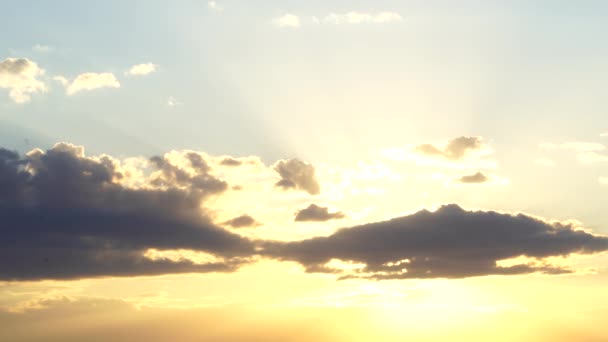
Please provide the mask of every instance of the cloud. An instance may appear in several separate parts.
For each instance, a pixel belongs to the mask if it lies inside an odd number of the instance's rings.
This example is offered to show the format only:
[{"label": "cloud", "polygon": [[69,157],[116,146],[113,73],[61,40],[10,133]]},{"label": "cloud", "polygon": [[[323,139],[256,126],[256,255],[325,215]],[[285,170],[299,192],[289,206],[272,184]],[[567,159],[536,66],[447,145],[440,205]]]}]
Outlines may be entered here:
[{"label": "cloud", "polygon": [[175,98],[176,97],[170,96],[167,100],[167,106],[172,107],[180,106],[183,104]]},{"label": "cloud", "polygon": [[608,185],[608,177],[599,177],[599,180],[600,184],[604,185]]},{"label": "cloud", "polygon": [[608,137],[608,132],[604,132],[606,133],[601,133],[600,136],[603,137]]},{"label": "cloud", "polygon": [[[282,260],[296,261],[304,266],[308,272],[334,273],[344,278],[357,277],[380,279],[426,278],[459,278],[475,276],[521,274],[538,272],[549,274],[569,273],[574,270],[550,264],[545,258],[556,256],[565,256],[575,253],[594,253],[608,250],[608,237],[595,235],[578,229],[570,223],[553,223],[521,214],[513,215],[487,211],[466,211],[454,204],[441,207],[435,212],[423,211],[404,217],[342,229],[327,237],[319,237],[293,242],[265,242],[263,254]],[[505,260],[510,260],[522,256],[532,260],[506,266],[501,263]]]},{"label": "cloud", "polygon": [[230,157],[227,157],[221,160],[220,165],[229,166],[239,166],[243,163],[241,161]]},{"label": "cloud", "polygon": [[53,50],[50,46],[38,44],[37,44],[33,46],[32,45],[32,50],[37,52],[46,53],[50,52]]},{"label": "cloud", "polygon": [[602,154],[598,152],[606,150],[606,146],[602,144],[590,142],[570,141],[571,142],[560,143],[562,144],[547,143],[545,142],[540,144],[540,147],[547,150],[555,150],[559,149],[566,150],[570,150],[576,152],[577,158],[581,163],[588,164],[601,162],[608,161],[608,155]]},{"label": "cloud", "polygon": [[53,80],[59,83],[63,86],[65,87],[69,84],[69,80],[63,76],[59,75],[52,77]]},{"label": "cloud", "polygon": [[571,150],[577,152],[593,152],[602,151],[607,148],[603,144],[590,142],[571,141],[560,144],[546,143],[541,143],[540,146],[541,148],[550,150],[559,149]]},{"label": "cloud", "polygon": [[[226,189],[228,184],[210,175],[210,169],[195,156],[186,154],[180,160],[157,156],[150,162],[141,161],[149,168],[138,174],[119,161],[108,156],[86,157],[82,147],[61,143],[46,151],[36,149],[23,156],[8,150],[0,149],[0,271],[0,279],[9,280],[61,279],[104,276],[126,276],[189,272],[233,271],[253,252],[253,243],[214,225],[201,207],[205,199]],[[216,261],[202,262],[186,259],[156,258],[147,257],[151,249],[162,252],[169,250],[190,250],[207,253],[215,257]]]},{"label": "cloud", "polygon": [[289,160],[282,160],[274,164],[273,169],[281,175],[281,180],[275,185],[286,189],[292,188],[304,190],[310,194],[315,195],[320,193],[320,186],[315,175],[315,170],[313,166],[296,159],[291,159]]},{"label": "cloud", "polygon": [[31,99],[31,95],[37,93],[43,93],[47,91],[45,83],[39,79],[46,72],[40,68],[36,63],[26,58],[8,58],[0,62],[0,88],[8,89],[10,98],[17,103],[23,103],[27,102]]},{"label": "cloud", "polygon": [[298,16],[291,14],[286,14],[282,16],[277,18],[273,19],[274,24],[278,27],[285,27],[296,28],[300,27],[300,20]]},{"label": "cloud", "polygon": [[147,75],[154,72],[158,69],[158,65],[151,63],[146,63],[142,64],[138,64],[131,67],[126,73],[127,75],[136,76],[140,76]]},{"label": "cloud", "polygon": [[586,164],[593,163],[604,162],[608,161],[608,155],[606,155],[595,152],[589,151],[591,152],[581,152],[577,154],[577,156],[578,160],[582,163],[588,163]]},{"label": "cloud", "polygon": [[219,6],[216,1],[208,1],[208,7],[213,10],[216,11],[223,11],[223,7]]},{"label": "cloud", "polygon": [[463,176],[457,180],[461,183],[470,184],[475,184],[487,182],[489,179],[486,175],[481,172],[478,172],[472,175],[467,175]]},{"label": "cloud", "polygon": [[481,137],[470,137],[462,136],[457,138],[450,140],[446,146],[439,148],[430,144],[424,144],[416,146],[415,150],[419,153],[426,155],[443,157],[447,159],[456,160],[462,159],[468,152],[479,150],[484,147]]},{"label": "cloud", "polygon": [[318,222],[344,218],[346,216],[341,212],[336,212],[330,213],[326,207],[321,207],[314,204],[310,204],[307,208],[299,210],[296,214],[295,218],[295,222],[312,221]]},{"label": "cloud", "polygon": [[341,14],[331,13],[324,18],[324,22],[335,24],[349,24],[372,23],[386,23],[398,21],[402,20],[401,14],[394,12],[382,12],[375,14],[370,13],[352,12]]},{"label": "cloud", "polygon": [[239,216],[225,222],[224,221],[224,225],[227,225],[236,228],[250,227],[259,225],[259,223],[252,217],[248,215],[244,214],[244,215]]},{"label": "cloud", "polygon": [[66,91],[68,95],[72,95],[78,92],[85,90],[92,90],[100,88],[119,88],[120,84],[116,78],[113,73],[97,73],[89,72],[78,75],[67,87]]}]

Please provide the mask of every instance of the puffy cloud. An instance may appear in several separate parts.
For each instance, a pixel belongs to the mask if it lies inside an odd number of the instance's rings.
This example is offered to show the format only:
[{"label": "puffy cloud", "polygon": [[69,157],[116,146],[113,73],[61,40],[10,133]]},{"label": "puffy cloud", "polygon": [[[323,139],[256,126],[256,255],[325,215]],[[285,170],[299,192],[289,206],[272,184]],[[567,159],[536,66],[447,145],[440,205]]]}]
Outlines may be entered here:
[{"label": "puffy cloud", "polygon": [[291,14],[284,14],[284,15],[274,19],[273,21],[276,26],[279,27],[287,27],[296,28],[300,27],[300,20],[298,16]]},{"label": "puffy cloud", "polygon": [[474,173],[476,174],[462,176],[458,181],[461,183],[470,184],[475,184],[487,182],[489,179],[486,175],[481,172]]},{"label": "puffy cloud", "polygon": [[296,214],[295,221],[299,222],[306,221],[314,221],[318,222],[323,221],[327,221],[333,219],[340,219],[346,216],[341,212],[336,212],[330,213],[327,207],[321,207],[314,204],[310,204],[307,208],[299,210]]},{"label": "puffy cloud", "polygon": [[[204,199],[225,189],[226,183],[212,177],[203,163],[196,166],[197,157],[193,156],[187,173],[166,158],[157,157],[145,164],[151,169],[143,172],[137,185],[128,185],[129,168],[109,156],[87,157],[82,147],[61,143],[46,151],[36,149],[24,156],[0,148],[0,279],[6,280],[141,275],[188,272],[232,271],[254,251],[252,242],[214,225],[202,209]],[[208,253],[215,257],[217,261],[201,262],[187,259],[151,258],[147,254],[151,249],[160,251],[171,250],[189,250]]]},{"label": "puffy cloud", "polygon": [[8,89],[10,98],[17,103],[23,103],[27,102],[31,99],[31,95],[37,93],[43,93],[47,91],[45,83],[39,79],[46,72],[40,68],[36,63],[26,58],[8,58],[0,62],[0,88]]},{"label": "puffy cloud", "polygon": [[215,194],[220,193],[226,190],[228,186],[226,182],[215,177],[208,173],[209,167],[204,160],[202,156],[194,152],[188,152],[185,156],[188,160],[190,164],[190,171],[173,164],[165,157],[154,156],[149,160],[160,170],[151,175],[151,184],[163,188],[195,189],[203,192],[206,194]]},{"label": "puffy cloud", "polygon": [[259,223],[252,217],[246,214],[239,216],[225,222],[224,221],[224,225],[227,225],[236,228],[250,227],[259,225]]},{"label": "puffy cloud", "polygon": [[[422,278],[461,278],[470,276],[521,274],[537,272],[552,274],[568,273],[574,270],[551,264],[545,258],[556,256],[565,256],[575,253],[594,253],[608,250],[608,237],[591,234],[568,223],[549,222],[522,214],[513,215],[487,211],[466,211],[455,205],[445,205],[435,212],[423,211],[404,217],[342,229],[327,237],[319,237],[293,242],[265,242],[265,255],[283,260],[296,261],[304,266],[308,272],[318,272],[335,273],[343,277],[361,277],[377,279]],[[523,256],[527,261],[504,265],[503,261]]]},{"label": "puffy cloud", "polygon": [[145,63],[143,64],[138,64],[131,67],[126,73],[127,75],[136,76],[140,76],[147,75],[151,73],[156,71],[158,67],[158,65],[151,63]]},{"label": "puffy cloud", "polygon": [[276,172],[278,172],[281,177],[280,181],[276,183],[276,186],[282,187],[286,189],[291,188],[301,189],[306,191],[310,194],[315,195],[320,193],[320,186],[315,175],[315,170],[313,166],[297,159],[291,159],[289,160],[282,160],[276,163],[273,167]]},{"label": "puffy cloud", "polygon": [[355,11],[341,14],[331,13],[324,18],[325,22],[336,24],[349,24],[372,23],[386,23],[390,22],[401,21],[402,19],[401,14],[394,12],[382,12],[375,14],[369,13],[353,12]]},{"label": "puffy cloud", "polygon": [[116,78],[113,73],[97,73],[90,72],[79,75],[67,86],[66,91],[68,95],[72,95],[78,92],[85,90],[92,90],[100,88],[119,88],[120,84]]}]

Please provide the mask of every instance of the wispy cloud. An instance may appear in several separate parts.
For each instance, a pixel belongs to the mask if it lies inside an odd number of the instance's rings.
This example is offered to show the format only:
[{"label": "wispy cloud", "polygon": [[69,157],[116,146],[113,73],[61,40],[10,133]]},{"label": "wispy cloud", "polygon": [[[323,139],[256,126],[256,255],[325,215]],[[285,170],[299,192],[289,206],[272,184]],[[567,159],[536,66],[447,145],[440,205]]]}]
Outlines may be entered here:
[{"label": "wispy cloud", "polygon": [[273,20],[274,24],[278,27],[287,27],[296,28],[300,27],[301,24],[300,19],[298,16],[291,14],[285,14],[282,16],[278,17]]},{"label": "wispy cloud", "polygon": [[46,45],[37,44],[33,46],[32,45],[32,50],[36,52],[40,52],[45,53],[51,52],[53,50],[50,46]]},{"label": "wispy cloud", "polygon": [[216,11],[223,11],[223,7],[219,5],[216,1],[208,1],[208,7],[213,10]]},{"label": "wispy cloud", "polygon": [[78,92],[85,90],[92,90],[100,88],[119,88],[120,84],[113,73],[97,73],[89,72],[78,75],[67,87],[66,92],[68,95],[72,95]]},{"label": "wispy cloud", "polygon": [[147,75],[154,72],[158,69],[158,65],[151,63],[145,63],[141,64],[138,64],[131,67],[126,73],[127,75],[136,76],[142,76]]},{"label": "wispy cloud", "polygon": [[400,21],[402,20],[402,16],[398,13],[394,12],[388,12],[388,11],[376,13],[368,13],[351,11],[347,13],[331,13],[324,18],[323,21],[328,23],[337,24],[350,24],[373,23],[386,23]]},{"label": "wispy cloud", "polygon": [[180,106],[183,104],[174,97],[170,95],[166,102],[167,106],[171,107]]}]

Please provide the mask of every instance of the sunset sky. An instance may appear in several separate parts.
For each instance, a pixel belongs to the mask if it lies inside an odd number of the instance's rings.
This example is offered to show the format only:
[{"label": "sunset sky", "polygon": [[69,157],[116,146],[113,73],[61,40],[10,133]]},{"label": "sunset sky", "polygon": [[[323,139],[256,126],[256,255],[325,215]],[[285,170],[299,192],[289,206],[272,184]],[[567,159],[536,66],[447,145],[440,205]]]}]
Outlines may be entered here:
[{"label": "sunset sky", "polygon": [[145,1],[24,1],[3,3],[0,10],[0,340],[5,341],[543,341],[608,341],[608,291],[608,1],[180,1]]}]

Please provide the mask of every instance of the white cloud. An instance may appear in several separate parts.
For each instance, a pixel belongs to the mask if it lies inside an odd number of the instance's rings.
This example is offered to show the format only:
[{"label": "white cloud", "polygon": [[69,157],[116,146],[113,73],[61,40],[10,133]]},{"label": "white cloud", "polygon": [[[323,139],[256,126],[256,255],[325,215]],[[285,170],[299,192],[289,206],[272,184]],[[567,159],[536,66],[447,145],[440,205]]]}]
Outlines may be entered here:
[{"label": "white cloud", "polygon": [[17,103],[24,103],[30,100],[32,94],[40,92],[46,92],[47,90],[45,83],[37,78],[44,75],[45,71],[39,67],[36,63],[26,58],[8,58],[0,62],[0,88],[9,89],[9,94],[10,98]]},{"label": "white cloud", "polygon": [[167,99],[166,105],[170,107],[181,106],[182,104],[182,103],[178,101],[175,97],[171,96]]},{"label": "white cloud", "polygon": [[582,163],[592,163],[603,162],[608,161],[608,155],[606,155],[591,151],[587,152],[582,152],[577,154],[578,160]]},{"label": "white cloud", "polygon": [[608,185],[608,177],[599,177],[599,180],[600,184],[604,185]]},{"label": "white cloud", "polygon": [[290,27],[295,28],[300,27],[300,20],[298,16],[291,14],[286,14],[282,16],[274,19],[274,24],[279,27]]},{"label": "white cloud", "polygon": [[64,86],[67,86],[69,84],[69,80],[63,76],[59,75],[55,76],[52,79],[57,82]]},{"label": "white cloud", "polygon": [[45,53],[50,52],[53,50],[50,46],[38,44],[32,46],[32,50],[37,52],[41,52]]},{"label": "white cloud", "polygon": [[402,19],[401,15],[395,12],[382,12],[375,14],[370,13],[352,12],[339,14],[335,13],[331,13],[324,18],[325,22],[336,24],[348,24],[371,23],[385,23],[397,21],[401,21]]},{"label": "white cloud", "polygon": [[213,10],[216,11],[222,11],[223,9],[224,8],[219,5],[218,5],[216,1],[208,1],[208,7]]},{"label": "white cloud", "polygon": [[138,76],[148,75],[149,74],[156,71],[158,67],[159,66],[152,63],[144,63],[142,64],[138,64],[131,67],[128,72],[126,72],[127,75]]},{"label": "white cloud", "polygon": [[116,78],[113,73],[94,73],[91,72],[78,75],[67,87],[66,91],[68,95],[72,95],[80,91],[85,90],[92,90],[100,88],[119,88],[120,84]]},{"label": "white cloud", "polygon": [[539,158],[534,161],[535,164],[541,166],[552,167],[556,165],[556,163],[552,160],[548,158],[546,158],[542,157],[544,158]]}]

